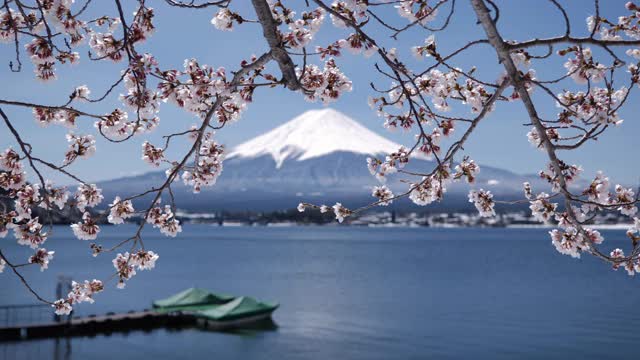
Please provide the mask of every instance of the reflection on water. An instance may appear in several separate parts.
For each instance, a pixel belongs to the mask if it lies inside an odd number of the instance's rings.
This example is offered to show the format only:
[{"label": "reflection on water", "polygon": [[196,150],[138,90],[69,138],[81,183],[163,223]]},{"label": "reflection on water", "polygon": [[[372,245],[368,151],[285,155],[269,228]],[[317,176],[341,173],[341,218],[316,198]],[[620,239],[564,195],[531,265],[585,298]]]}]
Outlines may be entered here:
[{"label": "reflection on water", "polygon": [[58,338],[54,339],[50,339],[24,342],[4,342],[0,343],[0,359],[12,359],[16,360],[29,359],[43,359],[66,360],[72,359],[72,339],[68,338]]},{"label": "reflection on water", "polygon": [[[167,239],[150,231],[144,243],[160,255],[156,270],[138,273],[123,292],[110,288],[96,299],[96,304],[77,307],[78,315],[139,310],[149,307],[152,301],[194,286],[221,292],[280,302],[281,306],[274,314],[277,330],[264,331],[208,332],[192,329],[173,331],[167,329],[71,339],[69,352],[64,338],[56,350],[53,339],[0,345],[2,359],[43,359],[64,355],[73,359],[171,359],[213,357],[221,359],[422,359],[426,358],[487,359],[543,358],[547,359],[634,359],[637,352],[637,324],[639,320],[640,288],[637,281],[588,256],[578,260],[556,253],[544,229],[421,229],[296,228],[280,229],[256,228],[215,228],[207,226],[189,226],[179,239]],[[65,228],[46,244],[57,252],[49,270],[88,280],[112,268],[108,257],[91,258]],[[33,303],[19,282],[3,273],[0,304]],[[605,249],[627,246],[624,233],[605,231]],[[26,274],[45,295],[55,293],[55,283],[49,284],[36,271]],[[117,243],[123,230],[104,227],[103,244]],[[15,257],[23,250],[16,245],[5,250]]]},{"label": "reflection on water", "polygon": [[[113,335],[126,340],[130,335],[137,336],[145,334],[149,334],[155,329],[151,329],[128,331],[122,331],[115,333],[107,333],[99,335],[94,335],[74,337],[61,337],[50,339],[34,339],[19,341],[14,341],[0,342],[0,359],[41,359],[68,360],[72,359],[72,345],[74,341],[81,342],[89,341],[96,338],[107,339]],[[201,332],[208,333],[221,333],[228,334],[240,337],[251,338],[259,335],[264,332],[270,332],[277,331],[278,326],[273,320],[268,318],[249,325],[239,329],[230,329],[222,331],[218,331],[210,330],[205,327],[198,326],[188,327],[174,327],[164,329],[169,336],[188,329],[196,329]]]}]

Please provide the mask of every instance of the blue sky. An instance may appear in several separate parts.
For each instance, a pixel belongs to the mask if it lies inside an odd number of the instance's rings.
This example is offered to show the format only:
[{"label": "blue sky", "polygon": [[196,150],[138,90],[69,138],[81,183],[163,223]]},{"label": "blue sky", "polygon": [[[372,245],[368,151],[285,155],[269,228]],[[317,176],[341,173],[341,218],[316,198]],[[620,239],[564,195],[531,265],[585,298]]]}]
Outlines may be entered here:
[{"label": "blue sky", "polygon": [[[168,8],[163,1],[155,1],[157,31],[154,36],[138,49],[156,55],[162,68],[181,68],[185,58],[193,58],[215,67],[223,66],[230,70],[236,69],[241,59],[266,51],[267,47],[258,24],[246,24],[230,33],[217,31],[209,22],[215,10],[196,11]],[[92,62],[86,57],[87,46],[80,47],[81,61],[77,66],[58,66],[58,81],[44,85],[33,79],[31,63],[25,57],[23,73],[12,73],[7,65],[14,55],[12,46],[1,44],[0,51],[0,99],[30,100],[47,104],[63,104],[75,86],[85,84],[92,90],[92,95],[100,94],[116,80],[125,63]],[[521,125],[528,121],[520,103],[501,104],[495,112],[480,125],[466,147],[467,153],[479,163],[503,168],[519,173],[535,173],[546,164],[545,154],[531,147],[526,138],[527,128]],[[625,123],[606,132],[597,142],[586,145],[577,152],[560,154],[563,159],[583,166],[589,176],[602,169],[615,182],[635,184],[638,180],[637,138],[640,131],[638,96],[634,94],[621,114]],[[198,121],[193,116],[169,104],[162,104],[160,113],[161,125],[155,133],[136,138],[124,144],[114,145],[98,138],[97,151],[92,159],[80,161],[70,168],[88,182],[136,174],[152,170],[140,158],[142,142],[147,139],[158,144],[161,135],[186,129]],[[220,131],[216,137],[229,147],[265,132],[307,110],[321,108],[323,104],[306,102],[300,94],[281,89],[259,89],[242,119]],[[382,127],[383,120],[367,107],[366,98],[374,93],[369,86],[370,81],[384,88],[389,82],[376,74],[373,65],[379,59],[374,56],[368,59],[346,53],[336,61],[354,84],[353,90],[331,106],[356,119],[372,130],[397,142],[407,144],[413,139],[413,133],[389,132]],[[549,1],[512,0],[499,2],[502,10],[499,26],[504,38],[522,40],[561,34],[564,30],[562,18]],[[2,106],[26,140],[34,145],[35,154],[61,164],[66,148],[66,129],[59,127],[39,128],[29,111]],[[448,30],[435,35],[439,50],[444,54],[484,35],[467,1],[458,1],[456,13]],[[454,60],[453,64],[464,69],[476,66],[478,77],[493,82],[501,70],[492,48],[481,46]],[[429,34],[419,28],[401,35],[396,43],[374,25],[367,32],[376,33],[384,47],[397,47],[401,58],[413,66],[427,67],[430,61],[417,62],[410,57],[409,47],[421,43]],[[571,14],[574,35],[586,35],[585,18],[593,13],[591,1],[562,1]],[[550,79],[564,73],[563,62],[557,55],[550,61],[533,63],[539,78]],[[349,33],[334,28],[328,18],[316,38],[316,43],[323,46]],[[603,14],[614,20],[625,12],[623,0],[601,1]],[[108,100],[98,105],[79,105],[95,113],[105,113],[120,105],[116,95],[124,90],[120,88]],[[552,100],[538,92],[534,96],[543,115],[552,118],[557,111]],[[231,7],[248,18],[256,18],[249,2],[236,0]],[[0,128],[0,146],[16,145],[3,124]],[[83,119],[77,133],[94,133],[93,120]],[[112,3],[101,1],[93,11],[115,14]],[[392,9],[381,15],[398,23],[403,22]],[[69,182],[61,176],[51,175],[57,181]],[[470,115],[464,108],[459,114]],[[184,150],[178,145],[174,150]]]}]

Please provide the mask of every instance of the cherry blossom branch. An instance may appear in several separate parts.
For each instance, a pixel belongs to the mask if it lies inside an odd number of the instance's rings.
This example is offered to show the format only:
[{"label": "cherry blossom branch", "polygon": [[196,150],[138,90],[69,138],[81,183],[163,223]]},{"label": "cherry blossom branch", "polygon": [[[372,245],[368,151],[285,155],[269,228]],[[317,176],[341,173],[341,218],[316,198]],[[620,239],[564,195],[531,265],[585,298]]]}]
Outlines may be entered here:
[{"label": "cherry blossom branch", "polygon": [[43,298],[32,288],[24,277],[17,269],[17,268],[21,266],[12,264],[3,253],[0,248],[0,259],[4,261],[5,264],[11,268],[13,272],[32,295],[33,295],[40,301],[47,304],[53,304],[52,302],[47,300]]},{"label": "cherry blossom branch", "polygon": [[571,204],[572,195],[567,188],[567,182],[559,160],[555,152],[555,146],[548,137],[545,126],[541,122],[534,104],[530,96],[523,80],[510,54],[513,47],[506,43],[500,35],[486,5],[483,0],[470,0],[480,23],[483,27],[491,44],[494,48],[501,64],[503,65],[514,87],[518,93],[533,125],[537,130],[543,146],[554,170],[561,192],[565,198],[565,205],[566,211],[570,218],[575,222],[577,230],[586,240],[590,246],[588,250],[597,257],[615,264],[631,260],[633,258],[621,257],[613,258],[602,253],[596,248],[590,237],[578,221],[575,213]]},{"label": "cherry blossom branch", "polygon": [[280,68],[282,75],[287,87],[291,90],[297,90],[301,88],[301,85],[296,74],[293,62],[283,47],[281,38],[278,32],[276,23],[271,13],[271,9],[266,0],[252,0],[252,3],[257,15],[263,30],[263,35],[269,45],[273,59],[276,60]]},{"label": "cherry blossom branch", "polygon": [[524,49],[537,46],[546,45],[555,45],[565,43],[570,43],[578,45],[586,44],[595,45],[606,49],[607,47],[614,46],[635,46],[640,45],[640,40],[605,40],[595,39],[591,37],[573,37],[568,35],[559,36],[550,38],[538,39],[534,39],[520,42],[506,43],[506,49],[510,50],[515,50]]}]

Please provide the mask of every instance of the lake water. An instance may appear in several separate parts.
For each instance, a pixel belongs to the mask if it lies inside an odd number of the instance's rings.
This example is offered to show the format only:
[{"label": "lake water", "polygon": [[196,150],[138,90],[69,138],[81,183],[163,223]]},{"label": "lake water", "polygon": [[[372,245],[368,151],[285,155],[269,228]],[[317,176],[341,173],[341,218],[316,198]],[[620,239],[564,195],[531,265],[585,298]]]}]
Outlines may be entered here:
[{"label": "lake water", "polygon": [[[123,292],[110,283],[106,291],[96,296],[96,303],[79,305],[76,314],[137,310],[150,306],[151,301],[194,286],[235,294],[247,295],[282,303],[274,315],[277,330],[237,334],[204,332],[198,330],[137,332],[58,341],[48,340],[0,344],[0,358],[145,359],[215,358],[220,359],[504,359],[524,358],[637,359],[637,340],[640,316],[640,279],[628,277],[623,271],[611,271],[608,265],[586,255],[580,261],[555,252],[545,229],[373,229],[348,227],[228,228],[189,224],[178,238],[166,238],[154,231],[146,232],[145,245],[161,255],[155,270],[138,273]],[[44,278],[35,267],[24,271],[37,290],[53,298],[56,274],[68,274],[77,279],[106,278],[111,271],[111,254],[92,259],[87,244],[73,238],[67,228],[56,228],[56,235],[45,244],[57,254]],[[10,272],[0,274],[0,304],[33,303],[33,299]],[[103,227],[101,244],[113,244],[133,232],[131,227]],[[627,246],[623,231],[603,231],[608,248]],[[26,250],[7,237],[2,248],[12,257],[26,257]]]}]

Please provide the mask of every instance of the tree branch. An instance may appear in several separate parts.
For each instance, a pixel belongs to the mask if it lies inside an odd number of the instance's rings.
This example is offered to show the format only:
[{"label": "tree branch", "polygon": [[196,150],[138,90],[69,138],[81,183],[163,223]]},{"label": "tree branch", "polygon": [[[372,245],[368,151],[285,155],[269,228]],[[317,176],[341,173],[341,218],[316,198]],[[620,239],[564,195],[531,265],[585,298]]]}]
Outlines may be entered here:
[{"label": "tree branch", "polygon": [[277,29],[278,25],[271,14],[271,10],[268,4],[265,0],[252,0],[253,6],[256,12],[259,21],[263,29],[263,35],[267,41],[271,50],[271,55],[277,62],[281,71],[284,80],[287,87],[292,90],[298,90],[302,87],[298,80],[295,70],[295,66],[292,60],[283,46],[280,35]]}]

